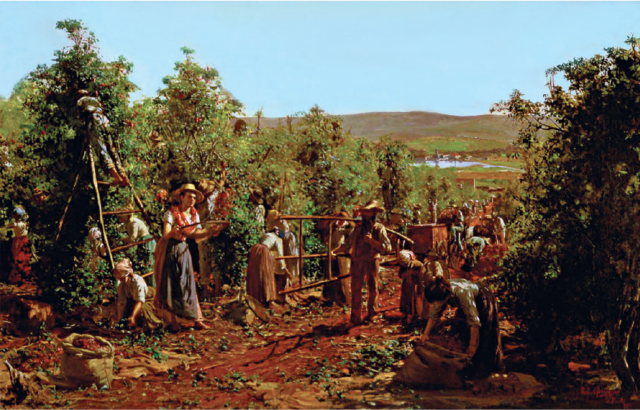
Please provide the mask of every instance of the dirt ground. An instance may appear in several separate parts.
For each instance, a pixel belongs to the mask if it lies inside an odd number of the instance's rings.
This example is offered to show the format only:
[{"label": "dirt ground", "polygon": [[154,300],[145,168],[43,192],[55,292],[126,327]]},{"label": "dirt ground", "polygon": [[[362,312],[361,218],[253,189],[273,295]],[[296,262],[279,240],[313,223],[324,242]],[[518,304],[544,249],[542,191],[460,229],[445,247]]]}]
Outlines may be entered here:
[{"label": "dirt ground", "polygon": [[[589,355],[578,356],[560,351],[544,355],[531,351],[526,344],[526,336],[508,312],[500,312],[500,324],[507,370],[484,381],[469,382],[465,389],[453,390],[418,389],[393,382],[392,376],[403,364],[425,326],[426,320],[403,326],[398,308],[401,282],[395,269],[382,269],[379,313],[372,322],[348,329],[349,309],[328,305],[322,300],[320,288],[303,292],[295,305],[276,308],[268,324],[258,321],[251,326],[238,325],[226,318],[224,306],[232,299],[232,295],[204,302],[203,310],[212,328],[208,330],[185,329],[177,334],[161,332],[153,334],[105,329],[96,324],[109,315],[111,306],[105,305],[101,316],[58,319],[56,327],[39,336],[17,337],[4,332],[0,338],[0,356],[28,376],[36,374],[56,374],[59,370],[61,353],[60,340],[72,333],[99,335],[110,341],[115,348],[114,380],[109,391],[96,388],[70,389],[34,382],[27,398],[18,403],[10,387],[5,364],[0,367],[2,405],[7,408],[311,408],[603,408],[640,407],[640,402],[623,399],[619,392],[619,382],[605,364],[594,362]],[[500,250],[489,247],[480,261],[481,270],[467,274],[461,271],[453,271],[453,276],[485,281],[494,273]],[[444,328],[432,338],[432,342],[458,350],[463,349],[457,339]],[[127,363],[137,357],[155,365],[134,373]],[[566,341],[575,347],[598,346],[599,341],[584,338]],[[1,320],[8,325],[7,311],[3,309]],[[20,289],[26,296],[29,289]]]}]

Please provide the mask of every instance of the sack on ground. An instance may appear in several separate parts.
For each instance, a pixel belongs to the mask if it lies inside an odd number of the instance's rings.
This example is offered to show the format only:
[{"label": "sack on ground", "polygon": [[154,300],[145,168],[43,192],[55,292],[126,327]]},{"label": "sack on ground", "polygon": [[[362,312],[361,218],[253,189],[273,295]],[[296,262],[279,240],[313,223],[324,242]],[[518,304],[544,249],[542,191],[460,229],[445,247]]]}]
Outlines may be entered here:
[{"label": "sack on ground", "polygon": [[417,346],[394,377],[395,381],[417,386],[431,388],[461,388],[463,387],[471,368],[471,363],[467,356],[443,348],[434,344],[428,342],[423,346]]},{"label": "sack on ground", "polygon": [[[114,349],[112,345],[105,339],[96,336],[73,333],[62,341],[63,353],[61,364],[61,376],[72,385],[76,388],[79,387],[89,387],[94,384],[99,388],[110,387],[113,377]],[[90,343],[77,343],[86,341]],[[89,349],[82,347],[89,347]]]}]

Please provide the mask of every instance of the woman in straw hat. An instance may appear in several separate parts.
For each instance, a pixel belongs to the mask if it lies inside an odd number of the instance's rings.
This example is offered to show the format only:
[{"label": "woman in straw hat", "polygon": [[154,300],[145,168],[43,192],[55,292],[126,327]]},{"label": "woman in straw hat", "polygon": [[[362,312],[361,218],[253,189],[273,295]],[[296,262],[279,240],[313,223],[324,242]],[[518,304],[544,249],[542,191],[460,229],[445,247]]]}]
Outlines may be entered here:
[{"label": "woman in straw hat", "polygon": [[198,213],[194,205],[204,199],[203,194],[195,188],[194,184],[184,184],[173,194],[179,201],[179,205],[171,207],[163,216],[163,235],[156,249],[154,270],[156,277],[157,288],[156,307],[171,311],[171,329],[177,331],[179,327],[176,316],[195,320],[195,328],[209,328],[203,322],[203,318],[196,291],[196,286],[194,274],[194,261],[190,250],[189,241],[194,246],[196,241],[201,241],[219,233],[226,225],[213,225],[209,228],[203,230]]}]

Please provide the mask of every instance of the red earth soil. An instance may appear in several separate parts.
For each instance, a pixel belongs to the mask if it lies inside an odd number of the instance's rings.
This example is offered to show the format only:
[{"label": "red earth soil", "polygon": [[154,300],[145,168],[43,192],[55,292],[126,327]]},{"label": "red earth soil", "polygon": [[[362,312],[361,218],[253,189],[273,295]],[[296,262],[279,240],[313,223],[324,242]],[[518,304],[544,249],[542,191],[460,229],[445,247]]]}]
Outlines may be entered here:
[{"label": "red earth soil", "polygon": [[[56,328],[40,337],[19,338],[4,334],[0,336],[0,356],[28,375],[41,370],[55,374],[59,370],[60,341],[72,333],[99,335],[110,341],[116,349],[116,365],[121,358],[147,358],[161,362],[168,353],[194,356],[195,363],[188,365],[178,363],[164,372],[133,378],[119,378],[120,368],[114,369],[115,379],[109,390],[90,389],[68,390],[47,386],[41,387],[37,396],[16,405],[10,395],[3,395],[3,405],[8,408],[56,407],[79,408],[401,408],[573,407],[580,406],[600,407],[602,397],[585,397],[575,393],[581,386],[564,396],[568,401],[565,405],[540,394],[544,386],[530,376],[507,373],[498,376],[506,381],[477,383],[467,390],[424,390],[394,383],[390,378],[404,363],[402,358],[410,353],[426,322],[420,321],[412,325],[402,325],[399,309],[400,280],[395,269],[382,269],[378,313],[372,321],[361,326],[349,328],[349,309],[324,303],[319,288],[302,293],[296,306],[277,307],[268,325],[259,321],[252,326],[240,326],[224,318],[224,305],[231,301],[232,295],[201,303],[211,330],[184,329],[178,333],[143,334],[139,331],[108,330],[96,324],[112,315],[113,305],[102,306],[100,315],[79,320],[66,319]],[[514,335],[518,321],[502,318],[501,325],[507,359],[516,364],[525,347]],[[444,328],[432,337],[433,342],[457,351],[463,351],[463,345]],[[489,247],[478,263],[484,276],[489,266],[495,266],[494,253]],[[479,279],[481,273],[454,271],[452,276]],[[7,384],[6,371],[0,373],[4,394]],[[585,370],[574,364],[573,369]],[[7,321],[6,312],[0,318]]]}]

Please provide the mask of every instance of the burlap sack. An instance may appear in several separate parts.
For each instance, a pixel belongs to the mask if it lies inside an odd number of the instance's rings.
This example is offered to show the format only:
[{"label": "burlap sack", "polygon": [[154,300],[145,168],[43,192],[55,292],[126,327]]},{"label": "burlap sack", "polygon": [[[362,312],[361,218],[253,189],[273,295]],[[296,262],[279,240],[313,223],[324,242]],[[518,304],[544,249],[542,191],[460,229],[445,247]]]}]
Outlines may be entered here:
[{"label": "burlap sack", "polygon": [[462,388],[466,380],[471,367],[471,363],[467,356],[453,352],[431,343],[427,342],[426,346],[417,346],[394,377],[395,381],[417,386],[429,388]]},{"label": "burlap sack", "polygon": [[[78,334],[73,333],[62,341],[63,353],[61,364],[61,376],[73,386],[78,387],[89,387],[94,384],[99,388],[110,387],[113,378],[114,348],[108,341],[100,337],[90,335]],[[78,338],[84,338],[93,339],[108,347],[108,351],[93,351],[76,347],[73,346],[73,341]]]}]

